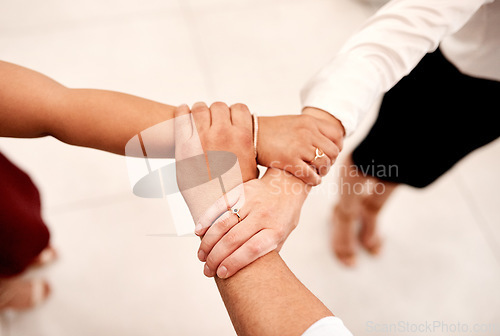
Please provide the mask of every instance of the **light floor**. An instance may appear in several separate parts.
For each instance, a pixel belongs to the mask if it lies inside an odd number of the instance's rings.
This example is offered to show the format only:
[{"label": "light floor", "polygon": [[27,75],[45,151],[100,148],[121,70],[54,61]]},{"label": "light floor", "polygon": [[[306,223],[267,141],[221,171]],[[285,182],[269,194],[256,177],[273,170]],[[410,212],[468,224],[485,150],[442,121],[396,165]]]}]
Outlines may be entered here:
[{"label": "light floor", "polygon": [[[30,67],[48,75],[68,86],[108,89],[125,92],[172,104],[222,100],[230,103],[243,102],[260,115],[294,114],[299,112],[299,90],[308,78],[337,51],[341,44],[376,9],[351,0],[110,0],[66,1],[5,0],[0,3],[0,59]],[[46,276],[53,284],[53,296],[41,308],[25,314],[1,316],[0,336],[175,335],[235,335],[213,281],[202,276],[202,264],[196,259],[197,237],[156,237],[151,234],[175,232],[165,200],[148,200],[135,197],[130,191],[125,158],[87,149],[74,148],[46,138],[33,140],[0,139],[0,149],[32,175],[42,192],[45,217],[52,231],[54,244],[61,254],[60,260],[45,270],[29,276]],[[298,277],[357,335],[396,335],[402,332],[376,332],[386,324],[407,323],[417,325],[441,323],[432,335],[449,335],[459,325],[496,325],[497,329],[480,335],[500,335],[500,177],[500,145],[498,141],[471,155],[431,187],[424,190],[401,188],[394,196],[380,218],[385,247],[381,256],[375,260],[362,253],[357,269],[345,269],[332,256],[328,239],[328,217],[336,197],[329,185],[335,182],[335,171],[306,201],[299,226],[282,249],[282,256]],[[346,152],[357,142],[373,119],[373,112],[361,131],[347,142]],[[427,335],[425,331],[406,334]]]}]

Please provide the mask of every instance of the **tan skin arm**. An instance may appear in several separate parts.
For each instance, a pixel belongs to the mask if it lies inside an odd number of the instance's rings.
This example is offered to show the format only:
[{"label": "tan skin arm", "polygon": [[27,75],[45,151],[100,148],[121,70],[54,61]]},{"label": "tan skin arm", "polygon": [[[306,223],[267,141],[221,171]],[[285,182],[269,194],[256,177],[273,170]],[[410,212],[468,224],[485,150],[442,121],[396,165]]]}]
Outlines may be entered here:
[{"label": "tan skin arm", "polygon": [[298,280],[286,265],[277,252],[273,251],[250,264],[228,279],[215,278],[221,295],[234,327],[239,336],[256,335],[262,336],[281,335],[301,335],[314,323],[324,317],[333,316],[332,312]]},{"label": "tan skin arm", "polygon": [[[0,61],[0,136],[8,137],[31,138],[51,135],[68,144],[93,148],[123,155],[125,151],[125,145],[133,136],[146,129],[165,120],[173,118],[175,107],[126,94],[109,91],[89,89],[69,89],[42,74],[20,66]],[[173,128],[171,132],[167,132],[169,148],[174,148]]]}]

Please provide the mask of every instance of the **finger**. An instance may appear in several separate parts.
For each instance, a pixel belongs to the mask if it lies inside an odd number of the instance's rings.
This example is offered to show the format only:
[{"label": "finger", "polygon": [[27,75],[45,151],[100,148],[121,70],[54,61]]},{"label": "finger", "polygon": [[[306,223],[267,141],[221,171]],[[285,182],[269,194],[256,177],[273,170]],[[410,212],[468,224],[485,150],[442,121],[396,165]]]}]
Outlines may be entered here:
[{"label": "finger", "polygon": [[315,169],[318,174],[319,175],[323,177],[323,176],[327,175],[328,172],[331,166],[331,161],[325,154],[325,156],[314,159],[310,164],[310,166],[314,169]]},{"label": "finger", "polygon": [[213,205],[208,208],[205,212],[199,219],[195,227],[195,234],[199,236],[204,235],[210,226],[222,215],[227,212],[228,208],[235,208],[239,209],[242,208],[245,202],[244,191],[244,184],[240,184],[218,199]]},{"label": "finger", "polygon": [[334,142],[338,147],[341,151],[343,147],[344,131],[344,130],[340,128],[331,126],[327,123],[321,123],[318,125],[321,133],[330,140]]},{"label": "finger", "polygon": [[198,250],[198,259],[204,263],[208,254],[212,249],[215,244],[221,239],[223,235],[227,233],[234,225],[238,224],[238,217],[230,211],[227,211],[217,219],[214,224],[209,227],[205,235],[203,235],[200,246]]},{"label": "finger", "polygon": [[176,108],[174,113],[175,121],[174,119],[175,135],[175,141],[177,145],[184,143],[192,136],[192,123],[191,114],[188,106],[184,104]]},{"label": "finger", "polygon": [[[303,153],[302,157],[304,162],[310,166],[319,176],[325,176],[329,169],[330,162],[328,158],[325,159],[326,155],[322,151],[319,147],[312,146]],[[317,152],[318,148],[320,153],[323,153],[323,157],[316,157]]]},{"label": "finger", "polygon": [[252,237],[256,232],[260,231],[255,222],[251,220],[248,216],[246,219],[231,228],[215,245],[207,256],[206,262],[205,275],[210,277],[215,276],[217,268],[219,267],[220,263]]},{"label": "finger", "polygon": [[198,102],[193,105],[192,109],[193,118],[197,127],[198,131],[209,128],[211,124],[211,116],[210,111],[207,105],[203,102]]},{"label": "finger", "polygon": [[233,125],[237,126],[251,130],[252,128],[252,117],[250,111],[246,105],[244,104],[235,104],[230,107],[231,117],[231,121]]},{"label": "finger", "polygon": [[276,249],[277,248],[277,244],[273,238],[272,230],[268,229],[259,231],[229,256],[223,260],[217,270],[217,276],[220,278],[227,278],[233,275],[243,268],[259,258]]},{"label": "finger", "polygon": [[300,160],[294,165],[289,165],[285,166],[285,170],[287,171],[305,183],[310,185],[315,186],[321,183],[321,177],[316,170],[307,163],[301,160]]},{"label": "finger", "polygon": [[315,155],[314,159],[309,164],[317,171],[320,176],[325,176],[328,172],[330,168],[334,161],[332,161],[326,151],[323,150],[323,148],[327,148],[327,150],[332,156],[335,155],[334,160],[338,154],[338,151],[336,151],[336,145],[328,139],[321,135],[313,142],[316,147],[315,154],[320,154],[319,156]]},{"label": "finger", "polygon": [[321,183],[321,177],[315,169],[315,168],[311,167],[309,163],[299,158],[293,165],[285,165],[284,169],[307,184],[315,186]]},{"label": "finger", "polygon": [[242,220],[239,220],[238,216],[231,211],[227,211],[214,222],[208,229],[202,239],[198,253],[198,256],[201,261],[206,261],[206,258],[212,250],[215,245],[220,241],[225,234],[237,224],[243,220],[248,216],[248,212],[243,209],[239,211]]},{"label": "finger", "polygon": [[330,160],[332,165],[334,163],[340,152],[340,150],[336,143],[335,143],[323,135],[321,134],[313,140],[313,144],[315,147],[320,149]]},{"label": "finger", "polygon": [[212,126],[227,126],[231,125],[230,109],[229,108],[225,103],[219,102],[214,102],[210,107],[211,116],[212,120]]}]

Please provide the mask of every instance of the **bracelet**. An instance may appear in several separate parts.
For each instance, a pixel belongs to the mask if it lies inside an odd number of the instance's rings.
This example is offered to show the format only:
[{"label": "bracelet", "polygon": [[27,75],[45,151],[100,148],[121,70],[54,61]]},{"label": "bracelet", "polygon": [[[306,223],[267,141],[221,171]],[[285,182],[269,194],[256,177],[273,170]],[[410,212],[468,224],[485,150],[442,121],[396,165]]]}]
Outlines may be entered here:
[{"label": "bracelet", "polygon": [[257,160],[257,154],[258,130],[258,117],[256,114],[252,114],[253,120],[253,140],[255,157]]}]

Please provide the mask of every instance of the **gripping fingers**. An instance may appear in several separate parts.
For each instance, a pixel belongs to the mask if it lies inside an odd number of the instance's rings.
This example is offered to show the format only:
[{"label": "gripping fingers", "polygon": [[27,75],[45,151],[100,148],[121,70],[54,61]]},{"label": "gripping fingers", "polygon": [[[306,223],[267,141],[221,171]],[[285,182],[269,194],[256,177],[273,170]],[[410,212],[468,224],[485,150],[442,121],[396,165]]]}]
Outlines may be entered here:
[{"label": "gripping fingers", "polygon": [[326,154],[325,156],[317,158],[310,162],[311,167],[315,169],[317,173],[321,176],[325,176],[328,172],[332,164],[332,162],[329,157]]},{"label": "gripping fingers", "polygon": [[250,112],[247,106],[243,104],[235,104],[230,107],[231,113],[231,120],[233,125],[241,127],[250,130],[252,129],[252,117]]},{"label": "gripping fingers", "polygon": [[205,103],[201,102],[198,102],[193,105],[192,110],[193,118],[197,127],[199,131],[209,128],[211,124],[211,116],[210,111]]},{"label": "gripping fingers", "polygon": [[297,164],[285,167],[287,171],[305,183],[310,185],[315,186],[321,183],[321,177],[313,167],[309,163],[302,160],[298,160]]},{"label": "gripping fingers", "polygon": [[259,258],[276,249],[278,245],[273,238],[273,231],[269,229],[259,231],[229,256],[223,260],[217,270],[217,276],[220,278],[227,278],[233,275],[243,268]]},{"label": "gripping fingers", "polygon": [[231,125],[231,121],[230,110],[228,106],[224,103],[220,102],[214,102],[210,107],[211,116],[212,120],[212,126],[226,126],[226,127]]},{"label": "gripping fingers", "polygon": [[243,219],[243,221],[237,225],[234,225],[214,246],[207,256],[204,272],[206,276],[210,277],[215,276],[217,270],[221,262],[246,242],[260,230],[256,225],[247,219]]},{"label": "gripping fingers", "polygon": [[242,208],[245,202],[244,189],[244,184],[240,184],[234,188],[220,198],[202,215],[196,224],[195,230],[195,234],[199,236],[203,236],[211,225],[229,209],[227,208],[235,208],[239,209]]},{"label": "gripping fingers", "polygon": [[328,172],[330,168],[335,162],[340,152],[340,150],[336,143],[335,143],[326,137],[321,134],[315,141],[315,145],[324,152],[326,156],[321,158],[318,158],[313,164],[321,176],[325,176]]},{"label": "gripping fingers", "polygon": [[200,261],[205,262],[207,256],[212,250],[216,243],[221,240],[222,237],[239,222],[238,218],[235,214],[230,211],[226,211],[223,215],[218,218],[215,222],[206,232],[201,241],[200,247],[198,251],[198,257]]}]

